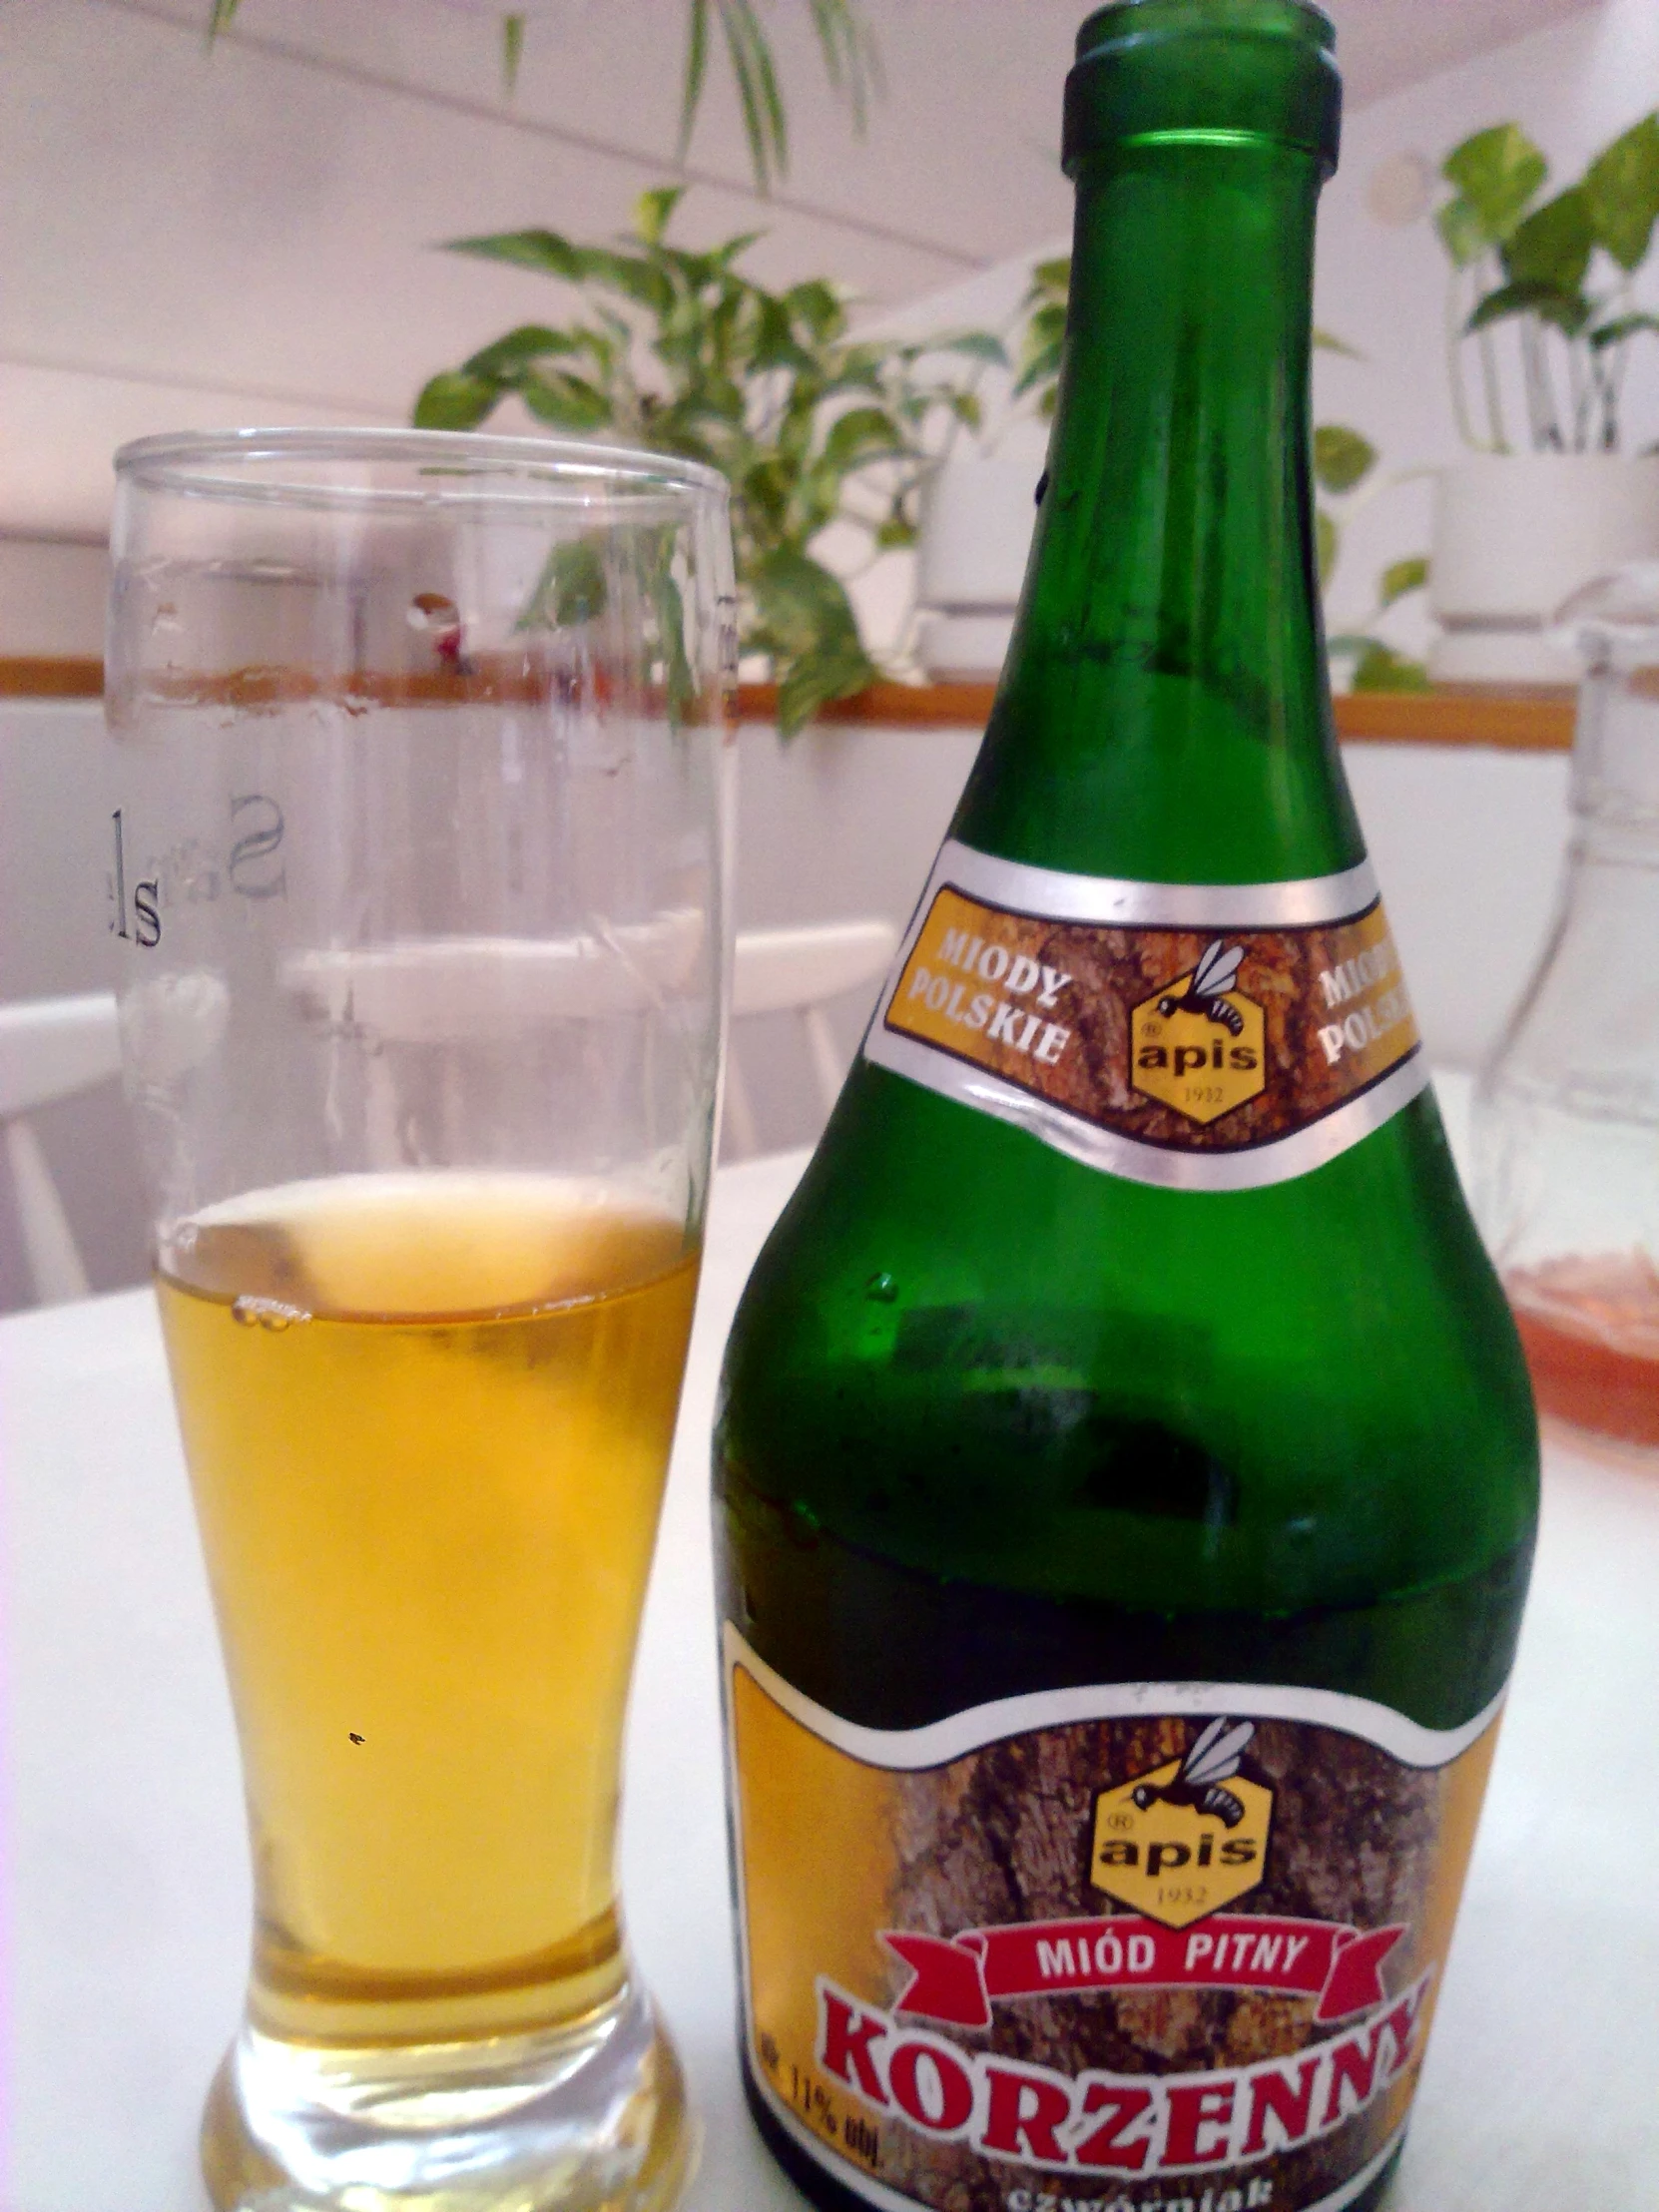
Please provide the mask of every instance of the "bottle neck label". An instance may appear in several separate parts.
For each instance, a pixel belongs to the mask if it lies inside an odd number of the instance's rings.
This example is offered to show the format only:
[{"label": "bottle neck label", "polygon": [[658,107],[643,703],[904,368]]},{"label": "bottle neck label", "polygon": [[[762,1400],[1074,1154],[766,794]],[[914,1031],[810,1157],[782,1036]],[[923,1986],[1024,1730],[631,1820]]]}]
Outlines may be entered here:
[{"label": "bottle neck label", "polygon": [[1338,2212],[1366,2190],[1397,2148],[1425,2041],[1497,1731],[1497,1702],[1460,1729],[1431,1730],[1366,1698],[1292,1687],[1184,1682],[1116,1684],[1015,1697],[909,1731],[858,1728],[818,1706],[769,1668],[728,1623],[725,1652],[747,2054],[757,2091],[801,2149],[860,2201],[895,2212],[914,2207],[1091,2212]]},{"label": "bottle neck label", "polygon": [[1428,1082],[1418,1034],[1370,863],[1328,876],[1250,885],[1183,885],[1075,875],[1008,861],[950,839],[942,849],[864,1038],[864,1058],[949,1098],[1012,1123],[1087,1166],[1137,1182],[1181,1189],[1238,1191],[1288,1180],[1316,1169],[1381,1127]]}]

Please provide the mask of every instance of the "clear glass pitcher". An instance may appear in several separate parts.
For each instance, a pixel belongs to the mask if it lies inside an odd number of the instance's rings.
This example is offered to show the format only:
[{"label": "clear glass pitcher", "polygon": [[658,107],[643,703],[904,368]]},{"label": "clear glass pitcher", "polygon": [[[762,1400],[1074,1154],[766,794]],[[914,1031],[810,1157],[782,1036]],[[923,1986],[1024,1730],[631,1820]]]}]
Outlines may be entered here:
[{"label": "clear glass pitcher", "polygon": [[1476,1204],[1481,1226],[1514,1308],[1541,1410],[1576,1427],[1659,1448],[1659,564],[1638,564],[1589,586],[1561,610],[1587,658],[1573,757],[1570,802],[1574,825],[1558,913],[1535,973],[1477,1086],[1475,1101]]}]

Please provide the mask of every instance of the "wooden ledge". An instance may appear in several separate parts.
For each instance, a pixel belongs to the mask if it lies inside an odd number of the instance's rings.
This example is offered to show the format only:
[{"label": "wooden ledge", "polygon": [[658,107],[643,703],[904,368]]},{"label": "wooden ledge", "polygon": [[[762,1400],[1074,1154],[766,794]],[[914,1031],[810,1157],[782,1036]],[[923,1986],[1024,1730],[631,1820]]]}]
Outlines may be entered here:
[{"label": "wooden ledge", "polygon": [[[1338,731],[1344,742],[1479,747],[1518,751],[1568,751],[1573,740],[1574,706],[1571,691],[1502,693],[1448,689],[1417,693],[1339,694],[1335,702]],[[917,686],[886,682],[824,709],[818,720],[831,726],[979,729],[987,721],[995,689],[990,683],[956,682]],[[95,658],[0,658],[0,697],[95,698],[102,693],[102,666]],[[765,723],[776,718],[776,688],[746,684],[738,690],[737,711],[742,722]]]},{"label": "wooden ledge", "polygon": [[[954,681],[920,685],[880,681],[853,697],[831,703],[821,709],[815,720],[822,723],[910,728],[923,727],[982,728],[988,719],[996,687],[990,682]],[[777,688],[771,685],[742,685],[737,694],[737,717],[743,723],[775,721],[777,712]]]},{"label": "wooden ledge", "polygon": [[0,697],[43,698],[94,698],[103,695],[103,665],[98,658],[66,657],[0,657]]},{"label": "wooden ledge", "polygon": [[1339,736],[1346,742],[1427,744],[1525,751],[1569,751],[1574,738],[1575,702],[1571,690],[1500,693],[1449,688],[1419,693],[1355,693],[1337,696],[1334,703]]},{"label": "wooden ledge", "polygon": [[[1334,701],[1338,733],[1344,742],[1479,747],[1524,751],[1570,751],[1576,710],[1571,690],[1504,693],[1447,689],[1422,692],[1341,694]],[[995,687],[989,683],[955,682],[924,686],[878,683],[857,696],[826,707],[817,719],[826,724],[916,728],[925,727],[982,728],[990,713]],[[743,686],[737,698],[741,721],[763,723],[776,718],[776,690],[770,686]]]}]

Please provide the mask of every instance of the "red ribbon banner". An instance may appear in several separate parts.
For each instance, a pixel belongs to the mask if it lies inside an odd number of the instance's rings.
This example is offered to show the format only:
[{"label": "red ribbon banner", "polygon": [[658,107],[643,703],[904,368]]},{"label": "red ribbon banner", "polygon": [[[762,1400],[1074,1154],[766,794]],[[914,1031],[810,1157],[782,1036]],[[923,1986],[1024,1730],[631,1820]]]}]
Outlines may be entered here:
[{"label": "red ribbon banner", "polygon": [[1402,1924],[1363,1933],[1343,1925],[1273,1916],[1215,1915],[1184,1930],[1173,1930],[1134,1915],[1014,1925],[965,1932],[953,1938],[890,1931],[880,1938],[912,1971],[894,2012],[966,2027],[988,2026],[993,2000],[1125,1987],[1239,1987],[1319,1996],[1315,2020],[1332,2021],[1377,2004],[1384,1997],[1379,1967],[1405,1930]]}]

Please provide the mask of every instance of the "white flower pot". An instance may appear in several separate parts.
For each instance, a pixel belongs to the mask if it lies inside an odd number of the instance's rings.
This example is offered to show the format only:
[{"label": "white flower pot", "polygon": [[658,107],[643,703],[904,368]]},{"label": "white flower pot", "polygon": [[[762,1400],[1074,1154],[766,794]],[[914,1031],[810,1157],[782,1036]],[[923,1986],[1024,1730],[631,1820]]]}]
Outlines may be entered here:
[{"label": "white flower pot", "polygon": [[1441,472],[1436,487],[1429,604],[1442,629],[1429,654],[1429,674],[1435,682],[1501,685],[1572,685],[1581,673],[1573,653],[1548,632],[1561,602],[1592,579],[1631,560],[1659,558],[1659,457],[1530,454],[1474,457]]},{"label": "white flower pot", "polygon": [[1041,464],[1025,459],[973,457],[946,462],[923,483],[917,556],[918,656],[930,676],[942,679],[994,677],[998,673],[1012,629],[1035,523],[1034,495]]}]

